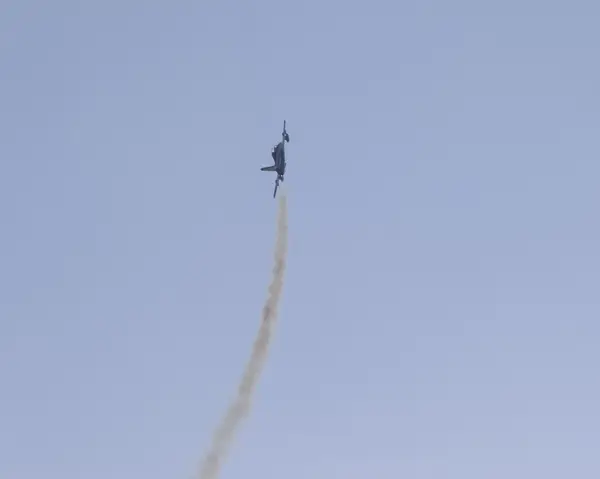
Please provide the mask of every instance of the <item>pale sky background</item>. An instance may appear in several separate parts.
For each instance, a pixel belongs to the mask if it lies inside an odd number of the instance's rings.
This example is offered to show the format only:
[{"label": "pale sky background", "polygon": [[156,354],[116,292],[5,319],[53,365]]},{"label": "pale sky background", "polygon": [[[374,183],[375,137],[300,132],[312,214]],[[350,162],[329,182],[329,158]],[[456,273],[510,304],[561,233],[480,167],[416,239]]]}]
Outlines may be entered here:
[{"label": "pale sky background", "polygon": [[272,199],[274,174],[262,173],[286,118],[290,137],[286,183],[289,195],[290,249],[279,327],[251,416],[234,446],[221,478],[301,479],[362,478],[393,479],[600,478],[600,217],[600,4],[595,1],[316,1],[4,1],[0,8],[0,289],[0,479],[190,479],[235,389],[256,332],[271,275],[277,203]]}]

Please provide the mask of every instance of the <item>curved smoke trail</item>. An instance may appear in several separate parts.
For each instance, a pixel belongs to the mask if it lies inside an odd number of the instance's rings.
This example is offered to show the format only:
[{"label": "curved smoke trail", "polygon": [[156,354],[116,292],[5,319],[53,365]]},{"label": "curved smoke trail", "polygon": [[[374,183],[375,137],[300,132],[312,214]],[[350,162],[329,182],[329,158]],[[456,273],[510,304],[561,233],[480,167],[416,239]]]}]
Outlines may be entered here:
[{"label": "curved smoke trail", "polygon": [[275,262],[272,281],[269,287],[269,295],[263,308],[261,325],[254,343],[251,355],[238,388],[237,396],[231,404],[225,416],[213,436],[211,447],[202,465],[200,473],[200,479],[213,479],[217,478],[222,464],[235,437],[236,432],[243,419],[247,416],[250,411],[252,396],[268,355],[269,346],[277,316],[277,309],[282,290],[287,254],[287,199],[283,191],[279,199],[279,207],[277,227],[277,237],[275,249]]}]

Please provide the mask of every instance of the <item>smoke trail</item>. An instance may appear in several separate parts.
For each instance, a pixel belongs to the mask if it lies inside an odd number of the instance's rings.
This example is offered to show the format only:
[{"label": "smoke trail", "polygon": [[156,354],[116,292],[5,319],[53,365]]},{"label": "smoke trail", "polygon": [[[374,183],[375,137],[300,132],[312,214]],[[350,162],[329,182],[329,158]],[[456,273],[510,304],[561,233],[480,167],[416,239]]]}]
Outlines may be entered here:
[{"label": "smoke trail", "polygon": [[275,253],[275,262],[272,281],[269,287],[269,295],[263,308],[261,325],[254,343],[251,355],[238,388],[237,396],[229,408],[221,423],[214,434],[210,449],[201,467],[200,479],[213,479],[217,477],[221,466],[235,437],[236,430],[250,411],[252,396],[268,355],[269,345],[277,317],[277,309],[282,290],[287,254],[287,199],[283,190],[280,194]]}]

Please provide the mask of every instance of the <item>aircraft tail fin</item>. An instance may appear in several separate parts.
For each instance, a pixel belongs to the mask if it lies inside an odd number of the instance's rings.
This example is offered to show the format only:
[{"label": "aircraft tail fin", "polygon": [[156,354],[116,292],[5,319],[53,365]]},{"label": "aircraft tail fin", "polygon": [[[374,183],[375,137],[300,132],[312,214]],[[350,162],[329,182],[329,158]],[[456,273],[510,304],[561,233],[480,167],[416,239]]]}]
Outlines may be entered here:
[{"label": "aircraft tail fin", "polygon": [[262,166],[261,171],[276,171],[276,165],[272,165],[274,166],[263,167]]}]

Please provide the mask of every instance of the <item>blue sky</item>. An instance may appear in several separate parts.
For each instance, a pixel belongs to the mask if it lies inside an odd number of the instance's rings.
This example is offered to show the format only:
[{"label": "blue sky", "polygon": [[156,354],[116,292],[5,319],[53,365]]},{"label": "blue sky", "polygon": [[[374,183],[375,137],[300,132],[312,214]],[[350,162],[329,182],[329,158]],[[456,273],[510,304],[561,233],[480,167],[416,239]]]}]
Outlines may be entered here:
[{"label": "blue sky", "polygon": [[600,127],[599,6],[592,1],[416,2],[268,1],[144,2],[3,2],[0,18],[0,214],[2,219],[0,293],[0,478],[192,478],[211,435],[232,396],[256,332],[272,269],[276,206],[272,198],[274,175],[261,172],[286,118],[291,141],[288,147],[289,253],[279,327],[251,416],[235,444],[222,478],[531,478],[598,477],[600,387],[597,378],[600,299],[598,131]]}]

